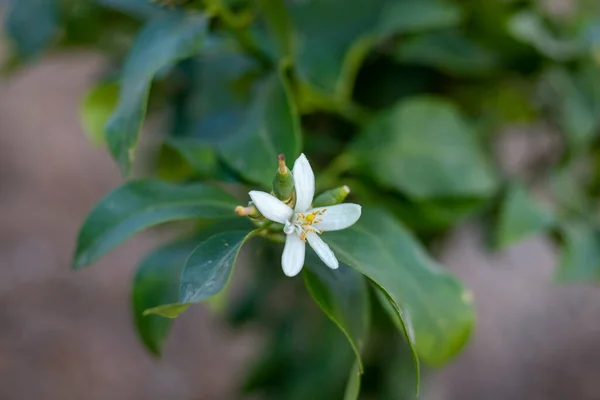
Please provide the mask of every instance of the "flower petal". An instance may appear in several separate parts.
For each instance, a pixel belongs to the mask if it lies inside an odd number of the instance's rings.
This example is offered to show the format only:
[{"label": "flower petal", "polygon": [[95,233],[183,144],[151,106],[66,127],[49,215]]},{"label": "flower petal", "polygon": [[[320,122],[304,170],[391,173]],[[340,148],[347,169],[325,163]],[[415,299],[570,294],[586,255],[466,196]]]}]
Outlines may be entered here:
[{"label": "flower petal", "polygon": [[313,200],[315,189],[315,179],[313,171],[305,155],[301,154],[295,162],[292,172],[294,179],[296,197],[295,212],[305,212],[310,206]]},{"label": "flower petal", "polygon": [[305,242],[295,233],[287,235],[282,257],[282,265],[283,271],[288,277],[292,277],[298,274],[301,270],[304,264],[305,256]]},{"label": "flower petal", "polygon": [[249,194],[257,209],[269,220],[283,224],[290,219],[294,211],[288,206],[275,197],[268,193],[260,191],[250,191]]},{"label": "flower petal", "polygon": [[338,269],[339,265],[337,258],[329,247],[319,236],[319,235],[313,232],[308,232],[306,236],[309,243],[315,252],[319,257],[329,268],[334,269]]},{"label": "flower petal", "polygon": [[332,231],[344,229],[352,225],[360,218],[361,212],[361,206],[356,204],[348,203],[336,205],[326,207],[321,207],[309,210],[308,214],[317,211],[323,213],[318,216],[316,222],[314,223],[314,227],[322,231]]}]

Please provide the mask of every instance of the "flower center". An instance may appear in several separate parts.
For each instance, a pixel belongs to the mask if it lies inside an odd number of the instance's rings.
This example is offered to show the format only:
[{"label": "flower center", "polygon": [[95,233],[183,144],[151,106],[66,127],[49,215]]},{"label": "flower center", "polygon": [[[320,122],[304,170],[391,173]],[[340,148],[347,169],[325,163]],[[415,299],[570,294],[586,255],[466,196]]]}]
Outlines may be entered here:
[{"label": "flower center", "polygon": [[[324,215],[327,209],[320,210],[314,211],[308,214],[300,213],[296,214],[292,219],[296,219],[294,220],[293,225],[298,228],[300,238],[304,241],[306,241],[306,236],[308,232],[314,232],[318,234],[323,232],[314,226],[323,220],[317,217]],[[294,230],[290,229],[286,230],[288,226],[286,222],[286,228],[283,230],[289,234]]]}]

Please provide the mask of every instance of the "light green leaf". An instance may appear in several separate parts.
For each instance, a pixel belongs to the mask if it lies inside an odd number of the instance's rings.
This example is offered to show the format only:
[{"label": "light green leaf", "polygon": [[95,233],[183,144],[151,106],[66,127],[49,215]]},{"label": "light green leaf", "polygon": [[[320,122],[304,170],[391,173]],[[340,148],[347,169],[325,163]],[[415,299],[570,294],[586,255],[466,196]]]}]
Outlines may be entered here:
[{"label": "light green leaf", "polygon": [[546,207],[536,201],[526,190],[521,184],[513,184],[508,190],[502,206],[497,235],[498,247],[505,247],[531,236],[541,233],[551,227],[554,222],[554,216]]},{"label": "light green leaf", "polygon": [[488,73],[496,66],[496,59],[493,54],[456,32],[447,32],[443,32],[417,36],[400,42],[394,56],[398,61],[433,67],[451,75],[464,76],[469,76]]},{"label": "light green leaf", "polygon": [[55,0],[12,0],[10,2],[5,21],[5,30],[8,36],[14,43],[16,52],[19,57],[26,60],[36,57],[41,52],[56,38],[59,30],[59,24],[58,5]]},{"label": "light green leaf", "polygon": [[489,163],[476,141],[474,131],[465,121],[458,111],[451,103],[436,98],[420,97],[404,101],[370,122],[352,146],[352,152],[359,161],[360,166],[382,186],[399,190],[414,199],[425,199],[439,197],[485,197],[491,195],[495,189],[497,182]]},{"label": "light green leaf", "polygon": [[219,150],[226,162],[248,180],[261,184],[265,187],[270,187],[277,165],[277,155],[283,153],[290,162],[299,155],[301,146],[301,138],[298,114],[282,78],[278,75],[273,75],[260,83],[253,94],[251,104],[236,131],[223,141],[219,143]]},{"label": "light green leaf", "polygon": [[596,282],[600,281],[600,231],[584,222],[574,221],[565,223],[561,228],[563,240],[563,244],[559,258],[559,262],[555,277],[557,281],[566,282]]},{"label": "light green leaf", "polygon": [[349,377],[344,395],[344,400],[356,400],[359,398],[361,382],[361,369],[358,358],[353,365],[349,375]]},{"label": "light green leaf", "polygon": [[404,311],[410,314],[414,330],[415,348],[420,359],[432,365],[440,365],[447,361],[463,347],[470,335],[474,320],[474,312],[471,293],[464,288],[452,275],[430,258],[416,240],[390,215],[380,210],[363,208],[362,216],[354,226],[341,231],[324,233],[323,238],[330,246],[340,260],[364,274],[385,292],[399,315]]},{"label": "light green leaf", "polygon": [[155,314],[170,318],[175,318],[184,311],[190,305],[204,300],[217,294],[227,285],[240,249],[245,242],[257,232],[240,231],[217,233],[198,245],[189,256],[182,271],[178,302],[169,304],[163,304],[157,307],[147,309],[144,314],[148,315]]},{"label": "light green leaf", "polygon": [[515,38],[530,45],[542,54],[550,58],[560,61],[566,61],[582,53],[583,48],[576,40],[568,40],[556,38],[545,24],[540,15],[530,10],[526,10],[515,14],[507,23],[508,32]]},{"label": "light green leaf", "polygon": [[208,22],[206,17],[194,14],[190,15],[176,12],[151,20],[137,37],[132,49],[125,64],[121,78],[119,101],[117,108],[106,127],[106,137],[111,153],[119,165],[124,175],[128,175],[130,170],[134,151],[138,138],[142,123],[146,113],[147,101],[152,80],[159,71],[176,62],[194,55],[202,48],[204,38],[207,32]]},{"label": "light green leaf", "polygon": [[231,217],[236,204],[235,199],[221,190],[205,184],[178,185],[149,179],[129,182],[113,191],[100,201],[87,217],[79,233],[73,268],[80,268],[92,263],[139,231],[164,222],[176,220],[196,218],[218,218]]},{"label": "light green leaf", "polygon": [[388,3],[381,15],[378,27],[379,34],[385,35],[403,33],[413,33],[449,27],[458,25],[462,19],[462,14],[459,6],[448,1],[442,0],[398,0]]},{"label": "light green leaf", "polygon": [[115,82],[107,81],[98,84],[91,88],[86,95],[80,107],[80,116],[84,131],[91,142],[96,145],[104,145],[106,142],[104,132],[106,124],[117,105],[119,89]]},{"label": "light green leaf", "polygon": [[339,328],[347,338],[356,356],[359,372],[363,373],[363,368],[360,351],[365,343],[370,316],[368,293],[365,281],[361,274],[343,264],[335,271],[325,267],[314,255],[309,254],[303,274],[306,286],[315,301],[323,311]]},{"label": "light green leaf", "polygon": [[133,282],[132,300],[135,323],[138,334],[147,349],[156,355],[160,355],[163,342],[168,334],[172,323],[170,319],[154,315],[144,316],[143,312],[147,309],[178,301],[181,273],[188,256],[200,242],[199,238],[195,237],[159,248],[147,255],[141,262]]}]

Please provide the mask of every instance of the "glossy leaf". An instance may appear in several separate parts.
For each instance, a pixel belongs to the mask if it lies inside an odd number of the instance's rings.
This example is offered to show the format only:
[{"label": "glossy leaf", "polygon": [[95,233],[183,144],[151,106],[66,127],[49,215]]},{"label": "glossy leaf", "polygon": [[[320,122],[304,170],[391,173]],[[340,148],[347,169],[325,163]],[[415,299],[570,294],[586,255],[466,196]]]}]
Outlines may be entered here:
[{"label": "glossy leaf", "polygon": [[5,21],[5,30],[8,36],[14,43],[16,52],[19,57],[27,60],[36,56],[47,47],[49,46],[56,37],[60,28],[59,24],[58,5],[55,0],[11,0],[9,6]]},{"label": "glossy leaf", "polygon": [[300,153],[301,141],[299,116],[281,77],[277,75],[273,75],[260,83],[253,95],[249,107],[236,130],[225,140],[219,143],[219,150],[226,162],[248,180],[261,184],[265,187],[270,187],[277,165],[277,155],[283,153],[288,160],[295,160]]},{"label": "glossy leaf", "polygon": [[176,12],[151,20],[137,37],[126,62],[121,77],[119,102],[117,108],[106,127],[106,136],[110,151],[126,176],[130,171],[134,151],[138,138],[142,123],[146,113],[147,101],[152,80],[158,72],[178,61],[195,55],[203,46],[203,40],[207,32],[208,22],[207,18],[201,15],[190,15]]},{"label": "glossy leaf", "polygon": [[96,145],[102,145],[106,143],[104,132],[105,126],[110,117],[117,105],[119,89],[115,82],[108,81],[100,83],[92,88],[86,95],[81,105],[80,112],[81,121],[85,132],[89,140]]},{"label": "glossy leaf", "polygon": [[465,37],[455,32],[443,32],[418,36],[402,41],[394,53],[395,57],[398,61],[420,65],[429,66],[452,75],[463,76],[479,75],[491,72],[496,65],[496,59],[492,53],[474,43]]},{"label": "glossy leaf", "polygon": [[182,272],[178,300],[174,303],[166,303],[145,311],[146,315],[155,314],[170,318],[175,318],[184,311],[190,305],[204,300],[217,294],[227,285],[240,250],[245,241],[254,235],[255,231],[251,232],[245,231],[234,231],[216,234],[199,244],[188,257]]},{"label": "glossy leaf", "polygon": [[509,189],[506,195],[501,211],[497,235],[497,242],[500,247],[504,247],[515,243],[526,238],[543,232],[547,229],[551,227],[554,222],[554,216],[547,208],[530,195],[522,185],[518,184],[514,184]]},{"label": "glossy leaf", "polygon": [[306,286],[312,297],[323,311],[339,328],[347,338],[356,356],[359,370],[362,374],[363,368],[360,351],[365,343],[369,321],[369,301],[366,283],[361,274],[343,264],[335,271],[323,266],[321,262],[313,257],[309,256],[303,273]]},{"label": "glossy leaf", "polygon": [[560,253],[558,267],[556,273],[556,280],[563,282],[596,282],[600,281],[600,231],[585,222],[567,222],[561,228],[563,241],[563,245]]},{"label": "glossy leaf", "polygon": [[340,260],[364,274],[385,292],[400,316],[402,311],[409,312],[414,329],[415,345],[419,358],[430,364],[439,365],[447,361],[463,347],[470,335],[474,319],[474,312],[471,295],[452,275],[431,259],[415,239],[390,215],[380,210],[363,208],[362,216],[354,226],[341,231],[324,233],[323,238],[330,246]]},{"label": "glossy leaf", "polygon": [[284,0],[259,0],[258,2],[264,15],[266,22],[271,34],[273,37],[278,49],[279,54],[282,58],[292,54],[292,24]]},{"label": "glossy leaf", "polygon": [[458,111],[451,103],[435,98],[419,97],[402,102],[390,110],[382,114],[366,126],[362,135],[358,136],[352,148],[352,153],[359,161],[359,165],[382,186],[398,190],[415,199],[423,199],[439,197],[486,197],[494,192],[497,182],[489,163],[475,139],[473,129],[467,124]]},{"label": "glossy leaf", "polygon": [[73,268],[80,268],[92,263],[139,231],[161,223],[176,220],[198,218],[217,218],[232,217],[236,202],[233,197],[219,189],[205,184],[177,185],[149,179],[129,182],[109,194],[97,204],[87,217],[79,233]]},{"label": "glossy leaf", "polygon": [[144,310],[166,304],[177,302],[179,295],[179,289],[182,270],[189,255],[199,244],[199,238],[190,238],[190,239],[171,244],[157,249],[150,253],[141,261],[133,283],[132,299],[133,303],[133,311],[137,332],[147,349],[156,355],[161,354],[162,344],[168,334],[173,321],[161,316],[153,315],[143,316]]}]

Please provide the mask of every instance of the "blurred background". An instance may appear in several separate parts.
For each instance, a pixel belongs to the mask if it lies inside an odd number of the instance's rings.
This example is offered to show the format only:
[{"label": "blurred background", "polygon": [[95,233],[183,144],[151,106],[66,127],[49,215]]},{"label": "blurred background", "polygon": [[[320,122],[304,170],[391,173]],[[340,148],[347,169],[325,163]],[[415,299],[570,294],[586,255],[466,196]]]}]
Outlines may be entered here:
[{"label": "blurred background", "polygon": [[[141,347],[131,323],[129,290],[135,267],[140,257],[165,236],[155,232],[140,234],[100,261],[97,267],[74,272],[69,267],[79,226],[94,203],[122,181],[116,165],[104,149],[93,146],[83,133],[78,113],[83,95],[106,69],[107,59],[102,54],[79,49],[56,51],[0,81],[0,399],[235,399],[242,371],[263,341],[264,332],[250,327],[236,331],[206,308],[198,305],[177,320],[160,359],[153,358]],[[423,383],[422,400],[497,399],[600,399],[600,289],[594,284],[553,284],[557,256],[553,245],[545,238],[532,238],[499,252],[487,251],[484,231],[477,221],[460,224],[439,247],[439,259],[455,272],[474,293],[477,318],[475,333],[466,349],[444,369],[428,371]],[[547,124],[538,124],[531,127],[509,127],[497,143],[498,160],[516,171],[533,154],[552,146]],[[0,65],[8,56],[5,37],[0,39]],[[558,0],[547,7],[565,7]]]}]

